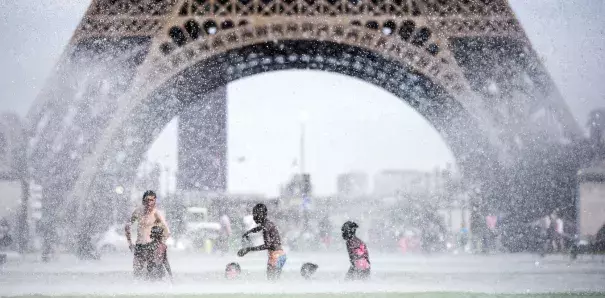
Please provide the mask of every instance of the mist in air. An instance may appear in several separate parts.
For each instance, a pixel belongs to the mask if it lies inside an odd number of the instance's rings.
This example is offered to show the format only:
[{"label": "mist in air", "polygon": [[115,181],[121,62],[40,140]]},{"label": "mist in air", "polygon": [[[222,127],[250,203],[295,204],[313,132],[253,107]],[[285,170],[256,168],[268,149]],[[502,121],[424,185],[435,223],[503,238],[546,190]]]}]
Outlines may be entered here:
[{"label": "mist in air", "polygon": [[605,208],[605,88],[598,80],[603,76],[604,24],[600,16],[605,7],[599,0],[579,4],[562,1],[294,1],[97,1],[79,3],[26,1],[0,4],[0,64],[0,191],[0,296],[173,295],[250,295],[392,297],[437,292],[452,296],[505,294],[598,295],[604,294]]}]

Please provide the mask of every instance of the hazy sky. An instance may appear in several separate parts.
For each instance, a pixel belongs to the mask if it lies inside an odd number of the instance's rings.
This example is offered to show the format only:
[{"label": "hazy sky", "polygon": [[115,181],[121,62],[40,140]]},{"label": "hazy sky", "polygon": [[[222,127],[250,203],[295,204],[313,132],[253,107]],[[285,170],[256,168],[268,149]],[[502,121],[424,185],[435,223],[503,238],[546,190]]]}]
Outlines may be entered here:
[{"label": "hazy sky", "polygon": [[[435,131],[412,109],[387,92],[361,81],[334,74],[306,71],[288,71],[260,75],[237,81],[229,85],[229,185],[231,191],[276,194],[278,184],[282,183],[296,170],[291,163],[298,155],[299,115],[302,110],[308,114],[307,129],[307,168],[314,177],[314,184],[319,193],[332,193],[335,189],[335,177],[337,173],[353,170],[361,170],[372,174],[381,169],[394,168],[430,169],[452,161],[450,152]],[[512,0],[512,5],[538,53],[546,59],[546,65],[574,115],[583,127],[588,111],[599,106],[605,106],[605,68],[602,60],[605,55],[605,20],[601,17],[605,12],[605,1],[530,0]],[[63,50],[90,1],[51,0],[0,1],[0,108],[25,114]],[[170,165],[175,162],[173,123],[150,152],[151,157]],[[246,161],[240,164],[234,161],[240,156],[246,156]]]}]

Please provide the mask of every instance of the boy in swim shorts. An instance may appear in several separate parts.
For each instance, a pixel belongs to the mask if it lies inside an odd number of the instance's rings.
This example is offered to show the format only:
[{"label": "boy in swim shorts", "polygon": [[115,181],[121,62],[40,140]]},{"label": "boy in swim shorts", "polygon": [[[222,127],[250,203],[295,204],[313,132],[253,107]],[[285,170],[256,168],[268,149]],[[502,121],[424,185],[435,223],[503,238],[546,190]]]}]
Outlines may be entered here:
[{"label": "boy in swim shorts", "polygon": [[242,257],[251,251],[268,250],[267,275],[268,280],[277,280],[281,275],[282,269],[286,262],[287,258],[285,253],[282,248],[279,232],[275,224],[267,218],[267,207],[263,204],[257,204],[253,209],[253,218],[258,226],[244,233],[243,238],[247,238],[249,233],[256,233],[262,231],[263,234],[264,244],[254,247],[247,247],[243,248],[238,251],[238,256]]}]

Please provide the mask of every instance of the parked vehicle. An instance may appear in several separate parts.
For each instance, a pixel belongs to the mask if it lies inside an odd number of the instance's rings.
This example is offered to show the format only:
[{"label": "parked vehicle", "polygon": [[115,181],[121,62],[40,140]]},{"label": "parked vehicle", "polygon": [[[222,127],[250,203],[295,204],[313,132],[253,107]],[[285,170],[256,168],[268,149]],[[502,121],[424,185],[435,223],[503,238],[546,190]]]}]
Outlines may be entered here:
[{"label": "parked vehicle", "polygon": [[125,252],[129,251],[128,243],[125,234],[124,225],[112,225],[104,232],[96,236],[95,247],[98,252],[102,254],[112,253],[119,252]]},{"label": "parked vehicle", "polygon": [[213,222],[209,221],[208,209],[203,207],[188,207],[186,213],[186,218],[185,216],[187,232],[192,232],[201,230],[214,231],[220,231],[221,226],[219,222]]},{"label": "parked vehicle", "polygon": [[212,243],[218,239],[221,227],[220,222],[214,222],[209,220],[208,209],[204,207],[187,207],[185,219],[186,221],[186,231],[183,238],[182,245],[186,250],[198,250],[202,249],[207,250],[206,247],[209,239]]}]

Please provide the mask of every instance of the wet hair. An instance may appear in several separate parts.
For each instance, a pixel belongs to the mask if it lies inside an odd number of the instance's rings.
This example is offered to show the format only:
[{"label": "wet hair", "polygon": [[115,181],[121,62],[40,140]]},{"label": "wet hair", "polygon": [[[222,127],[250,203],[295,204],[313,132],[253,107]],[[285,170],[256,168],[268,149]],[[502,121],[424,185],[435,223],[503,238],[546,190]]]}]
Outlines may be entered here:
[{"label": "wet hair", "polygon": [[241,268],[239,264],[235,262],[228,263],[225,269],[225,278],[230,279],[236,278],[241,272]]},{"label": "wet hair", "polygon": [[148,196],[152,196],[157,198],[157,196],[155,192],[151,190],[148,190],[144,192],[142,199],[143,200]]},{"label": "wet hair", "polygon": [[259,203],[253,207],[253,213],[259,213],[265,216],[266,216],[268,212],[267,209],[266,205],[262,203]]},{"label": "wet hair", "polygon": [[260,224],[264,222],[267,218],[267,214],[268,214],[267,208],[265,204],[260,203],[256,205],[255,205],[253,209],[253,219],[255,223]]},{"label": "wet hair", "polygon": [[153,239],[158,239],[162,238],[164,230],[162,227],[158,226],[153,226],[151,230],[151,233],[150,237]]},{"label": "wet hair", "polygon": [[348,221],[344,223],[341,229],[343,237],[343,238],[348,239],[354,236],[358,227],[358,226],[355,222],[349,221]]},{"label": "wet hair", "polygon": [[313,263],[304,263],[301,268],[301,276],[306,279],[310,279],[313,274],[317,271],[318,267],[319,266]]}]

